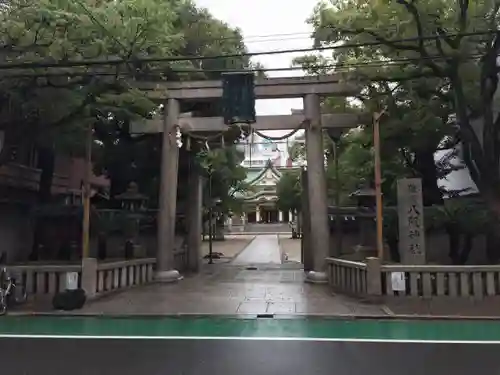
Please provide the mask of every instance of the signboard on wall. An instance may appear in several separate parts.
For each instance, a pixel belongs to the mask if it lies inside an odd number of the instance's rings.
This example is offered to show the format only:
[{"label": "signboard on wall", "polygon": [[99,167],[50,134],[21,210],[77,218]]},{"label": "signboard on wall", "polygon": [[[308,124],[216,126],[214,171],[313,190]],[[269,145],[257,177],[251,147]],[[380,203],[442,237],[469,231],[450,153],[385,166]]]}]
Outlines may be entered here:
[{"label": "signboard on wall", "polygon": [[67,291],[68,290],[74,290],[78,289],[78,272],[67,272],[66,275],[66,283],[65,283]]}]

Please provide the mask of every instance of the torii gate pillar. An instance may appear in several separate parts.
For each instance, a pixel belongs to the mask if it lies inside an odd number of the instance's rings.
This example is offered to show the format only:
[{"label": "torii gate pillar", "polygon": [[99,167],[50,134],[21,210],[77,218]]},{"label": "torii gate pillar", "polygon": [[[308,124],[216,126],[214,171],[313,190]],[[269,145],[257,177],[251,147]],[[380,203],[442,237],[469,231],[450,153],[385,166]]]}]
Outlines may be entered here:
[{"label": "torii gate pillar", "polygon": [[171,282],[179,280],[181,277],[174,264],[175,232],[176,208],[177,194],[178,172],[179,150],[176,142],[175,133],[175,129],[178,119],[180,111],[179,100],[171,98],[168,99],[163,118],[162,150],[161,155],[161,175],[159,195],[159,203],[157,235],[157,257],[155,280],[162,282]]},{"label": "torii gate pillar", "polygon": [[313,262],[313,270],[309,271],[306,276],[306,281],[314,283],[327,283],[326,263],[326,259],[329,255],[329,235],[326,180],[322,128],[321,120],[320,99],[317,94],[307,94],[304,98],[304,109],[305,117],[308,123],[305,131],[306,145],[307,170],[310,223],[310,240]]}]

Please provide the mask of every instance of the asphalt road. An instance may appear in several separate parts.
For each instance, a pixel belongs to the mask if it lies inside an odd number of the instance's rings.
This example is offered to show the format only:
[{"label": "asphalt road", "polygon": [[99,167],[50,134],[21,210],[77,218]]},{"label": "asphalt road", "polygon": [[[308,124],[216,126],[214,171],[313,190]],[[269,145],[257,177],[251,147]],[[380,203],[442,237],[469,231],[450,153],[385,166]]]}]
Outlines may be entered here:
[{"label": "asphalt road", "polygon": [[144,375],[282,375],[314,375],[368,375],[409,375],[413,374],[440,375],[446,374],[468,375],[480,372],[491,374],[500,373],[499,344],[393,343],[250,340],[148,339],[94,339],[0,338],[0,373],[8,375]]}]

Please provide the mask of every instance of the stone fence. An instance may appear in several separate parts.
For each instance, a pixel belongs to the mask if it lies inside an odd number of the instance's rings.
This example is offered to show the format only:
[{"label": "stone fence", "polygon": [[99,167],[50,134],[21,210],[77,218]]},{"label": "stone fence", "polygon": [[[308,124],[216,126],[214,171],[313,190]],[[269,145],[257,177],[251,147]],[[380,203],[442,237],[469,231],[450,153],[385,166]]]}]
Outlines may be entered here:
[{"label": "stone fence", "polygon": [[66,274],[69,272],[78,272],[79,287],[81,284],[82,268],[81,264],[67,264],[55,265],[33,264],[22,265],[10,265],[6,266],[8,273],[16,277],[16,282],[19,282],[25,286],[28,296],[35,295],[52,295],[66,289]]},{"label": "stone fence", "polygon": [[88,298],[93,298],[134,286],[146,284],[153,282],[156,259],[152,258],[99,262],[93,258],[89,258],[78,264],[47,265],[41,264],[17,265],[6,265],[8,272],[16,277],[16,280],[26,287],[28,297],[35,297],[51,296],[66,289],[66,275],[70,272],[78,272],[78,287],[85,289]]},{"label": "stone fence", "polygon": [[122,261],[105,263],[98,263],[92,260],[88,265],[92,268],[88,271],[91,275],[88,281],[88,287],[84,288],[90,297],[99,296],[111,292],[122,289],[152,282],[154,277],[154,267],[156,260],[152,258],[147,258],[143,259],[139,259]]},{"label": "stone fence", "polygon": [[356,262],[333,258],[327,258],[329,283],[333,290],[345,294],[362,297],[381,297],[404,298],[412,297],[435,298],[447,297],[482,298],[486,296],[495,296],[500,295],[500,265],[462,266],[438,265],[417,265],[381,264],[378,258],[367,258],[365,262]]}]

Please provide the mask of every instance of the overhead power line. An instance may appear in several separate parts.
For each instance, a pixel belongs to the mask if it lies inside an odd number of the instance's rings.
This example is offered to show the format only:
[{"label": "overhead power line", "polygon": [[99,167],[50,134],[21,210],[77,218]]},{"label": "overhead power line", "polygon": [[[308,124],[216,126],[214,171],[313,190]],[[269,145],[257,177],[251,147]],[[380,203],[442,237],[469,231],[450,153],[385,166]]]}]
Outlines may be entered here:
[{"label": "overhead power line", "polygon": [[[140,63],[165,62],[195,61],[232,58],[240,58],[267,55],[272,55],[296,53],[318,52],[322,51],[383,45],[387,42],[375,41],[372,42],[356,43],[347,43],[335,46],[327,46],[310,48],[290,49],[249,53],[237,54],[227,54],[200,56],[182,56],[160,57],[150,57],[123,59],[124,58],[93,60],[69,61],[57,61],[49,62],[45,61],[31,62],[12,62],[0,64],[0,70],[15,69],[28,69],[66,67],[99,66],[106,65],[114,65]],[[414,42],[424,40],[434,40],[446,37],[454,37],[459,36],[463,37],[485,35],[497,32],[490,30],[488,31],[482,31],[474,32],[426,36],[421,38],[417,37],[387,40],[392,44]]]},{"label": "overhead power line", "polygon": [[[3,76],[0,72],[0,78],[11,79],[15,78],[70,77],[101,76],[126,76],[162,74],[167,72],[178,73],[222,73],[241,72],[241,69],[181,69],[152,69],[145,73],[141,72],[137,73],[129,71],[124,71],[118,74],[115,72],[89,71],[82,71],[78,72],[72,71],[37,72],[29,73],[8,73]],[[324,70],[333,70],[333,73],[342,73],[354,68],[374,68],[404,66],[410,64],[416,65],[421,62],[430,61],[439,61],[446,60],[447,57],[438,55],[415,58],[405,58],[385,60],[377,60],[353,62],[346,62],[318,65],[311,67],[319,71]],[[307,67],[299,66],[294,66],[290,67],[253,69],[245,69],[245,71],[258,73],[263,72],[293,71],[308,70]],[[482,57],[480,53],[463,57],[464,61],[469,61],[476,60]]]}]

